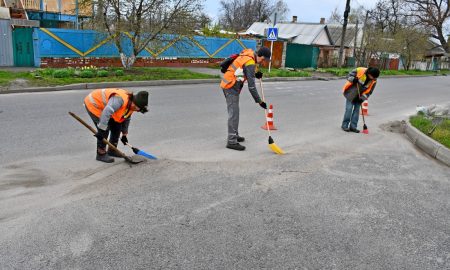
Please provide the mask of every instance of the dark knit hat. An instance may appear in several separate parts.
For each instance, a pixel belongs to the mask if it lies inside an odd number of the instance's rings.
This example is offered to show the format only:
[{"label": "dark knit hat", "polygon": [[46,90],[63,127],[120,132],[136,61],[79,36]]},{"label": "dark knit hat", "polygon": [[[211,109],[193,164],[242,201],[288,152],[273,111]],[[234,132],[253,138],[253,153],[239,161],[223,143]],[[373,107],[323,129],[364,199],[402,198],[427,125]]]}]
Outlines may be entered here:
[{"label": "dark knit hat", "polygon": [[380,72],[378,68],[374,67],[369,67],[367,70],[367,74],[369,74],[373,76],[374,78],[378,78],[380,74]]},{"label": "dark knit hat", "polygon": [[257,56],[261,57],[262,56],[268,61],[270,60],[271,56],[271,52],[269,48],[265,47],[261,47],[257,52]]},{"label": "dark knit hat", "polygon": [[139,107],[141,113],[144,113],[148,111],[148,107],[147,109],[148,103],[148,99],[149,93],[146,91],[139,91],[139,92],[133,95],[133,103],[138,107]]}]

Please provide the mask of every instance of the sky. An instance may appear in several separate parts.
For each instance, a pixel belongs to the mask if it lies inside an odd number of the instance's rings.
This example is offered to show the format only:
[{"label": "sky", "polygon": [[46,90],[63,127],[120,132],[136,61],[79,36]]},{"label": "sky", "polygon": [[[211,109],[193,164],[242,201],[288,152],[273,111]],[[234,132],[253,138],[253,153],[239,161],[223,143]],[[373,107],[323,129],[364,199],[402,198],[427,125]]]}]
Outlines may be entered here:
[{"label": "sky", "polygon": [[[287,17],[290,20],[293,16],[297,16],[299,22],[319,22],[321,17],[328,19],[330,16],[333,10],[337,7],[339,11],[343,14],[346,2],[346,0],[284,0],[287,4],[290,10]],[[208,15],[212,18],[217,19],[219,12],[219,4],[220,0],[205,0],[205,10]],[[350,0],[351,7],[355,7],[362,5],[366,8],[369,9],[374,7],[377,0]]]}]

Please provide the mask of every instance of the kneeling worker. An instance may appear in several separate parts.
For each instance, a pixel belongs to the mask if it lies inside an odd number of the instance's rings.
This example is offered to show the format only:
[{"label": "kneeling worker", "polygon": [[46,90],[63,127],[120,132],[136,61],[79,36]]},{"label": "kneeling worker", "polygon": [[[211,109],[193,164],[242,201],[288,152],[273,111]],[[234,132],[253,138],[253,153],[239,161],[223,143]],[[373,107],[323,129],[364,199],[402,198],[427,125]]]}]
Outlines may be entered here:
[{"label": "kneeling worker", "polygon": [[147,112],[148,100],[148,91],[141,91],[135,94],[124,89],[111,88],[107,89],[98,89],[91,92],[83,101],[88,113],[98,130],[95,135],[97,138],[97,151],[96,160],[108,163],[115,162],[113,157],[120,157],[114,150],[110,149],[106,150],[106,145],[102,140],[107,138],[111,132],[109,141],[117,147],[119,141],[120,133],[122,133],[121,141],[125,144],[129,142],[127,138],[130,119],[133,112],[137,111],[143,113]]},{"label": "kneeling worker", "polygon": [[255,78],[262,79],[262,72],[256,72],[256,63],[260,64],[264,61],[269,61],[271,56],[270,48],[262,47],[256,53],[251,49],[244,49],[229,66],[222,79],[220,86],[223,90],[227,104],[228,116],[228,131],[227,148],[240,151],[245,150],[245,146],[240,145],[239,142],[245,141],[244,137],[239,136],[238,130],[239,122],[239,96],[244,83],[246,80],[248,83],[248,88],[255,102],[259,104],[262,108],[267,109],[266,103],[262,101],[258,93],[255,83]]}]

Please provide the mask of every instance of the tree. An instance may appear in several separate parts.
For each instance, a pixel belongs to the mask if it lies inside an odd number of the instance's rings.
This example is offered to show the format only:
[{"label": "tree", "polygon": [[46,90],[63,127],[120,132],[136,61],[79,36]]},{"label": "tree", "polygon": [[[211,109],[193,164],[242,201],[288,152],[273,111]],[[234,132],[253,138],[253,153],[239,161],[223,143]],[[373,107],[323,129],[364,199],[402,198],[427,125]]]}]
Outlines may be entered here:
[{"label": "tree", "polygon": [[[114,0],[87,0],[80,4],[89,4],[93,5],[93,17],[92,24],[97,29],[106,31],[109,37],[112,38],[119,51],[123,66],[129,69],[134,63],[138,54],[150,45],[154,48],[160,47],[165,43],[173,40],[173,35],[186,35],[190,34],[201,16],[201,0],[130,0],[126,1]],[[127,52],[124,43],[125,34],[130,39],[132,47],[131,52]]]},{"label": "tree", "polygon": [[411,11],[410,16],[414,16],[422,24],[432,27],[434,31],[434,35],[440,42],[446,52],[450,52],[450,48],[445,38],[444,32],[444,28],[445,22],[450,18],[450,13],[449,0],[404,0],[409,6]]},{"label": "tree", "polygon": [[223,25],[225,29],[229,29],[237,32],[238,31],[245,30],[255,22],[263,22],[269,19],[269,17],[274,10],[278,10],[277,18],[282,18],[286,16],[288,9],[287,4],[282,0],[275,1],[273,0],[220,0],[220,6],[221,14],[218,21]]},{"label": "tree", "polygon": [[425,31],[409,26],[399,28],[397,32],[394,36],[393,48],[400,54],[405,61],[405,69],[408,70],[410,69],[411,65],[414,60],[423,58],[424,52],[426,51],[428,43],[428,36]]}]

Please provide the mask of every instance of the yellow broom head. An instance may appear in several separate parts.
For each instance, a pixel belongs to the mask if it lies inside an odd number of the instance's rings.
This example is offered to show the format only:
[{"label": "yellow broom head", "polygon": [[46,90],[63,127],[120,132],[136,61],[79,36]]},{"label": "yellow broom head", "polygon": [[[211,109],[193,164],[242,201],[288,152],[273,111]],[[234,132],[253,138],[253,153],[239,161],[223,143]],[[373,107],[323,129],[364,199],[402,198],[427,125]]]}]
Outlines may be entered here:
[{"label": "yellow broom head", "polygon": [[281,155],[281,154],[285,154],[285,152],[279,147],[275,144],[271,136],[269,138],[269,148],[275,153]]}]

